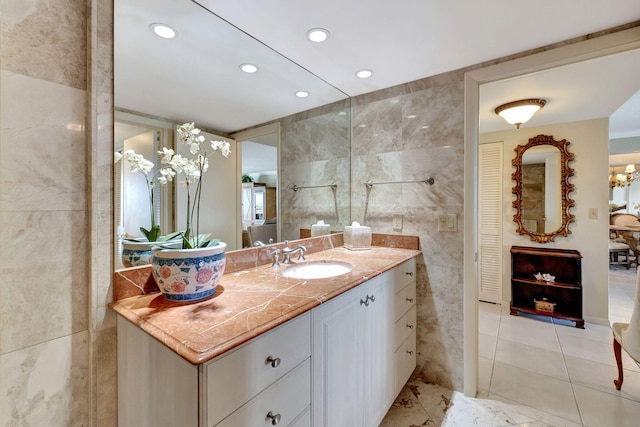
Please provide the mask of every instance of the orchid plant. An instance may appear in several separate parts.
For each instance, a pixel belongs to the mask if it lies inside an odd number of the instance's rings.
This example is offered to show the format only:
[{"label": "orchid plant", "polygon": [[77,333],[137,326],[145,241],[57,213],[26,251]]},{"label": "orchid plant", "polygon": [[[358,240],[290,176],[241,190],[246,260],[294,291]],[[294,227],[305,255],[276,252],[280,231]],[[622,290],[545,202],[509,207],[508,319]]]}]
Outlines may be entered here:
[{"label": "orchid plant", "polygon": [[169,238],[165,236],[161,236],[161,229],[156,219],[154,209],[154,189],[157,183],[164,185],[175,176],[175,172],[170,169],[161,169],[155,173],[151,173],[154,167],[154,163],[144,158],[143,154],[137,154],[134,150],[128,149],[123,154],[119,152],[115,152],[114,157],[115,162],[119,161],[123,158],[128,162],[133,173],[141,172],[146,181],[149,197],[149,202],[151,225],[150,230],[140,226],[140,230],[149,242],[165,241]]},{"label": "orchid plant", "polygon": [[[205,138],[193,123],[185,123],[177,128],[178,138],[178,143],[188,146],[193,158],[188,158],[176,153],[171,149],[165,147],[157,153],[161,156],[161,164],[167,166],[160,170],[161,176],[171,181],[175,175],[184,175],[187,192],[187,217],[185,230],[173,234],[182,236],[183,249],[215,246],[220,240],[209,240],[210,234],[200,234],[200,203],[202,192],[202,176],[208,169],[208,155],[205,143]],[[226,159],[230,153],[230,143],[225,141],[211,141],[210,146],[213,153],[218,152]]]}]

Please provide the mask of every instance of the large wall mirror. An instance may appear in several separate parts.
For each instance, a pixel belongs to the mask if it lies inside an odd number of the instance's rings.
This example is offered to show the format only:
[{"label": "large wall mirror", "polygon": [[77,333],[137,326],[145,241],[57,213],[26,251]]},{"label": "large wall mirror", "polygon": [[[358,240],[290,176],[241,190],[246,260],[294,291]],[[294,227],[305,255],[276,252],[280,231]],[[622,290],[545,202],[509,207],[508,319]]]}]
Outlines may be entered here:
[{"label": "large wall mirror", "polygon": [[516,169],[512,176],[515,183],[512,191],[516,198],[512,205],[515,209],[514,220],[517,225],[517,233],[529,236],[533,242],[546,243],[554,241],[556,237],[570,235],[569,224],[574,222],[574,217],[569,211],[574,205],[574,201],[568,196],[574,189],[574,185],[569,182],[569,178],[574,175],[574,170],[568,164],[574,159],[574,155],[568,151],[569,142],[565,140],[557,141],[551,136],[539,135],[530,139],[526,145],[518,145],[515,149],[516,155],[512,162]]},{"label": "large wall mirror", "polygon": [[[274,204],[271,194],[276,194],[277,240],[298,238],[300,227],[310,227],[312,218],[332,220],[337,229],[349,223],[350,108],[347,95],[222,19],[195,0],[114,0],[114,60],[115,150],[122,150],[134,137],[139,151],[153,156],[154,148],[141,146],[135,131],[149,133],[148,144],[171,145],[174,138],[175,125],[192,121],[204,131],[225,137],[265,124],[279,123],[279,133],[271,136],[268,144],[261,140],[237,140],[237,158],[234,182],[224,181],[237,190],[237,201],[225,205],[225,220],[218,220],[223,213],[217,212],[215,223],[224,223],[227,231],[230,217],[236,226],[236,245],[227,246],[229,250],[246,246],[241,237],[243,213],[242,200],[243,158],[247,158],[248,150],[268,149],[277,151],[278,161],[274,170],[273,160],[261,170],[254,163],[250,174],[257,180],[263,181],[269,192],[272,208]],[[177,194],[174,187],[157,193],[154,210],[158,213],[164,234],[180,227],[175,220]],[[327,193],[325,188],[295,192],[288,189],[291,185],[310,186],[334,182],[340,183],[336,194],[329,192],[330,208],[326,213],[316,210]],[[117,210],[117,216],[130,206],[135,197],[128,193],[136,191],[143,197],[148,197],[144,191],[126,183],[115,183],[122,191],[122,199],[127,206]],[[151,29],[154,23],[169,24],[176,32],[176,37],[170,40],[157,37]],[[240,65],[253,62],[258,68],[258,72],[250,74],[241,71]],[[118,229],[116,233],[134,235],[138,228],[136,224]],[[301,90],[309,92],[308,98],[297,98],[294,93]],[[126,218],[116,218],[116,224],[132,223]],[[149,217],[146,210],[139,218]]]}]

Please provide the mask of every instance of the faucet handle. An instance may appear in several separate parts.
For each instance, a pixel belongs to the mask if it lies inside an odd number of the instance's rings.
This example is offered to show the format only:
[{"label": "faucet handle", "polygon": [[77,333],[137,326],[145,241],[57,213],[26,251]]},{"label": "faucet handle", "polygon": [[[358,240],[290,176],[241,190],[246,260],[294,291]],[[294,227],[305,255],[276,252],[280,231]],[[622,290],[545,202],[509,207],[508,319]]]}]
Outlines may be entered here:
[{"label": "faucet handle", "polygon": [[304,254],[307,250],[307,248],[303,245],[301,244],[297,246],[300,249],[298,259],[298,261],[304,261],[305,259]]},{"label": "faucet handle", "polygon": [[279,255],[281,251],[281,250],[277,248],[272,251],[267,251],[267,256],[273,256],[273,258],[272,267],[278,267],[280,266]]}]

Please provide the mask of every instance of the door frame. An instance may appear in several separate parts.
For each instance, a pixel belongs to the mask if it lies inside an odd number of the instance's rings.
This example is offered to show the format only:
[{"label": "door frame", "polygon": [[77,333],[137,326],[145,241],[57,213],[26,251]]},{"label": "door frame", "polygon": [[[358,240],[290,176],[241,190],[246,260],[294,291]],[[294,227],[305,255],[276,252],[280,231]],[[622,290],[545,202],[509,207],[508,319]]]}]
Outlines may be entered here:
[{"label": "door frame", "polygon": [[596,58],[640,48],[640,26],[568,45],[465,73],[464,82],[464,211],[464,311],[464,395],[476,397],[478,381],[478,264],[477,260],[478,250],[477,232],[478,189],[479,103],[479,85],[484,84]]},{"label": "door frame", "polygon": [[[276,196],[277,228],[277,241],[281,241],[281,215],[280,204],[281,168],[280,164],[281,152],[280,122],[275,122],[269,124],[246,130],[233,133],[229,137],[235,139],[238,144],[238,156],[237,160],[238,164],[238,170],[242,173],[242,143],[250,140],[254,138],[275,134],[277,138],[277,148],[278,152],[277,159],[277,179]],[[242,243],[242,211],[241,207],[242,199],[242,181],[240,178],[238,192],[240,196],[237,209],[239,216],[238,222],[239,226],[238,233],[240,241]]]}]

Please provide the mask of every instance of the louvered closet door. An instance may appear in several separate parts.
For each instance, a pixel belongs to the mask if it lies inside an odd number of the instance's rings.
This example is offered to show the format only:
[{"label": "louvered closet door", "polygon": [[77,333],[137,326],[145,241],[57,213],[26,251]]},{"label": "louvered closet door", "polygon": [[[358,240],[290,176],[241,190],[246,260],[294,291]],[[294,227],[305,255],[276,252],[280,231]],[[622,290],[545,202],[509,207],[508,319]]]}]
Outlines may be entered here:
[{"label": "louvered closet door", "polygon": [[479,218],[478,222],[479,232],[479,299],[483,301],[502,303],[502,181],[503,147],[502,142],[480,144],[479,151]]}]

